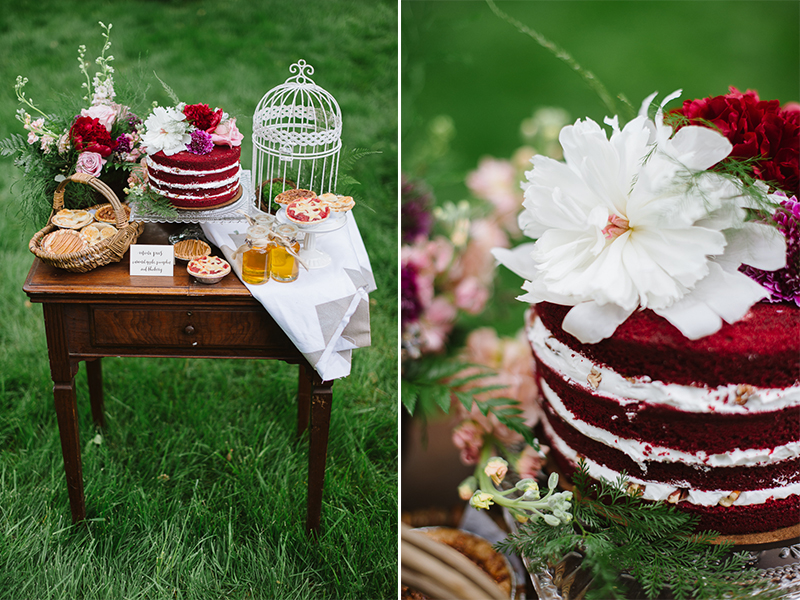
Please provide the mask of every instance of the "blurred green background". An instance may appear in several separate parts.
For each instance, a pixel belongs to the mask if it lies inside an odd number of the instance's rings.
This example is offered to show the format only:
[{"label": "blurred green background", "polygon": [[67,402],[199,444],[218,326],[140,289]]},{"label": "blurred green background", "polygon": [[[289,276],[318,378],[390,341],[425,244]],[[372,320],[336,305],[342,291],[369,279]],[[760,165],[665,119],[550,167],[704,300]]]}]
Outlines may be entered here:
[{"label": "blurred green background", "polygon": [[[428,181],[439,203],[470,198],[463,178],[486,155],[508,159],[522,143],[519,124],[541,106],[564,107],[573,121],[587,116],[601,123],[608,111],[593,90],[561,60],[493,13],[485,1],[429,1],[405,0],[401,2],[401,170]],[[684,99],[726,94],[729,86],[757,90],[762,99],[780,99],[782,103],[800,100],[800,4],[796,1],[749,0],[733,1],[498,1],[497,6],[506,14],[535,30],[571,54],[583,68],[594,73],[613,96],[624,94],[637,109],[644,98],[657,90],[661,97],[682,88],[682,99],[669,105],[674,108]],[[521,327],[523,306],[514,300],[522,281],[501,268],[499,286],[487,312],[478,321],[496,323],[500,332],[509,334]]]},{"label": "blurred green background", "polygon": [[40,305],[30,304],[21,287],[33,259],[27,241],[45,223],[20,210],[17,181],[21,174],[9,158],[0,158],[0,299],[5,311],[0,327],[0,599],[123,598],[396,598],[397,585],[397,4],[395,0],[17,0],[3,3],[0,13],[0,138],[26,133],[16,118],[15,79],[19,74],[30,79],[25,91],[44,112],[55,111],[82,95],[77,46],[87,45],[86,60],[93,61],[104,45],[98,21],[113,23],[111,36],[117,98],[144,118],[153,102],[172,105],[156,74],[185,102],[220,106],[236,118],[244,137],[241,165],[251,168],[251,118],[261,96],[290,77],[289,66],[303,58],[316,69],[312,78],[336,98],[343,113],[343,145],[377,152],[359,160],[350,173],[358,182],[355,211],[379,288],[371,296],[372,347],[354,352],[352,376],[335,383],[320,539],[305,536],[307,442],[295,440],[297,367],[275,361],[103,359],[108,429],[96,440],[89,408],[85,371],[81,366],[77,381],[89,525],[71,527]]}]

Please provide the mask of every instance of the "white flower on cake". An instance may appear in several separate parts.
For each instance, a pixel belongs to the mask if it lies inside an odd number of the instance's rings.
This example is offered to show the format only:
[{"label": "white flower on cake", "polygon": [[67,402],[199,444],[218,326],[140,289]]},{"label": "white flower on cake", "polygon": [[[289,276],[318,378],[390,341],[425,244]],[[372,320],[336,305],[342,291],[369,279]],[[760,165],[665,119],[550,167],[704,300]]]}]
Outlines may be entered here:
[{"label": "white flower on cake", "polygon": [[184,113],[174,108],[155,107],[145,122],[145,132],[142,136],[142,144],[145,148],[147,153],[151,155],[161,151],[168,157],[186,149],[186,145],[191,141],[191,136],[188,132],[189,126]]},{"label": "white flower on cake", "polygon": [[563,321],[563,328],[584,343],[595,343],[611,335],[635,310],[649,308],[672,323],[692,340],[717,331],[724,321],[734,322],[742,318],[752,304],[769,295],[763,287],[736,269],[743,263],[772,271],[785,265],[785,241],[775,228],[744,220],[749,200],[730,179],[707,170],[730,154],[732,146],[724,136],[709,128],[686,125],[676,132],[663,123],[663,106],[681,93],[677,92],[665,98],[653,122],[645,114],[655,94],[646,99],[638,116],[620,130],[617,117],[605,121],[612,129],[610,139],[599,125],[589,118],[562,129],[559,139],[564,150],[564,163],[538,154],[532,159],[533,169],[526,173],[524,209],[518,220],[524,233],[537,241],[512,250],[494,249],[493,254],[502,263],[526,279],[522,301],[534,303],[545,301],[573,307]]}]

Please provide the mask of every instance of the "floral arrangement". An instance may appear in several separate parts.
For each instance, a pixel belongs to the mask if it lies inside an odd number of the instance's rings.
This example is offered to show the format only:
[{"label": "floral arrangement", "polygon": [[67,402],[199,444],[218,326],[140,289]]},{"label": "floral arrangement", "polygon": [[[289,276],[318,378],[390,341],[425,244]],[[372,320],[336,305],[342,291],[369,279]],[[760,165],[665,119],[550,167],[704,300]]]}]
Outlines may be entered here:
[{"label": "floral arrangement", "polygon": [[[243,137],[236,125],[236,118],[232,117],[220,108],[211,109],[208,104],[195,104],[189,105],[181,102],[170,87],[161,82],[165,90],[176,105],[169,107],[154,106],[149,116],[145,119],[141,139],[141,149],[144,154],[151,155],[161,152],[168,157],[184,151],[197,155],[206,155],[211,153],[215,147],[224,145],[231,147],[241,146]],[[161,215],[175,215],[176,210],[170,201],[152,190],[148,184],[146,157],[143,157],[128,179],[127,193],[132,201],[148,212]]]},{"label": "floral arrangement", "polygon": [[[655,94],[644,101],[637,117],[620,128],[618,115],[606,120],[611,136],[589,118],[563,128],[559,136],[566,162],[535,156],[528,172],[520,228],[536,243],[493,251],[498,260],[526,279],[520,300],[531,303],[546,301],[573,307],[561,325],[583,343],[595,343],[607,337],[636,310],[649,308],[669,321],[691,340],[716,332],[724,322],[737,322],[754,303],[776,294],[776,300],[798,297],[797,230],[793,207],[797,200],[786,196],[795,190],[779,188],[797,184],[798,107],[779,108],[776,102],[761,103],[753,91],[743,95],[732,88],[730,95],[685,103],[683,108],[665,117],[664,106],[681,92],[665,97],[652,119],[647,113]],[[718,130],[714,120],[726,122],[725,130]],[[793,255],[794,264],[787,264],[787,247]]]},{"label": "floral arrangement", "polygon": [[[81,44],[78,55],[79,68],[85,79],[82,85],[84,107],[66,109],[60,114],[46,114],[24,92],[29,79],[18,76],[14,87],[21,106],[16,115],[28,135],[14,134],[0,143],[0,154],[5,156],[16,155],[15,164],[24,171],[23,200],[27,200],[31,212],[38,218],[52,207],[52,195],[59,182],[76,171],[98,177],[120,194],[129,169],[134,165],[141,155],[139,128],[142,122],[128,106],[117,102],[114,81],[113,56],[108,54],[111,44],[110,36],[112,25],[100,24],[105,42],[100,55],[94,60],[99,70],[90,78],[85,57],[87,48]],[[97,202],[86,186],[74,186],[66,190],[65,203],[69,208],[82,208]]]}]

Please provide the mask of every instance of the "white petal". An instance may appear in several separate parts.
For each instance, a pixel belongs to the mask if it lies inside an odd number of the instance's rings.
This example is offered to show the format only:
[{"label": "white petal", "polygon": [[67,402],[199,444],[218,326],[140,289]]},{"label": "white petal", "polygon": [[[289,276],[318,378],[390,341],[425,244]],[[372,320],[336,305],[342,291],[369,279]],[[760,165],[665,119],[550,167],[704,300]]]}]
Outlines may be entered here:
[{"label": "white petal", "polygon": [[784,237],[775,227],[764,224],[749,222],[739,229],[726,230],[725,234],[728,241],[728,245],[725,254],[716,260],[728,270],[736,270],[742,264],[746,264],[762,270],[772,271],[783,268],[786,264],[786,241]]},{"label": "white petal", "polygon": [[579,304],[573,307],[565,317],[562,326],[565,331],[574,336],[582,343],[596,343],[611,336],[619,325],[627,319],[633,311],[624,309],[614,304],[601,305],[593,301]]},{"label": "white petal", "polygon": [[679,330],[688,339],[695,340],[714,333],[719,330],[722,325],[722,321],[719,316],[704,303],[695,301],[685,296],[682,300],[668,308],[654,309],[656,313],[663,317]]},{"label": "white petal", "polygon": [[502,248],[494,248],[490,251],[498,263],[503,265],[522,278],[530,280],[535,279],[538,275],[536,264],[532,257],[532,253],[535,247],[535,243],[526,243],[518,246],[512,249]]},{"label": "white petal", "polygon": [[684,126],[665,144],[663,151],[690,170],[695,172],[704,171],[716,164],[729,155],[733,147],[731,143],[721,134],[713,129],[697,126]]}]

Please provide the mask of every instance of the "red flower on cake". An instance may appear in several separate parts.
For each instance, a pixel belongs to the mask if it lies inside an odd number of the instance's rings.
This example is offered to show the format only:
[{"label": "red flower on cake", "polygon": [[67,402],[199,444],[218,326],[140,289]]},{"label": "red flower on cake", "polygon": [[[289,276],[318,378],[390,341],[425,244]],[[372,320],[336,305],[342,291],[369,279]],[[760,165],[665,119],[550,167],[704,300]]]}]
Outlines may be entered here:
[{"label": "red flower on cake", "polygon": [[187,118],[187,121],[193,125],[198,129],[211,133],[215,129],[222,119],[223,113],[222,109],[211,110],[207,104],[197,104],[193,105],[186,105],[183,111]]},{"label": "red flower on cake", "polygon": [[103,157],[107,157],[111,154],[116,143],[112,139],[105,126],[101,123],[99,119],[86,116],[79,116],[73,124],[69,132],[69,137],[73,147],[80,152],[94,152],[99,154]]},{"label": "red flower on cake", "polygon": [[729,93],[721,96],[685,101],[683,107],[672,112],[686,117],[691,124],[716,127],[734,146],[730,156],[743,159],[762,158],[753,165],[753,173],[758,179],[768,182],[785,191],[795,192],[800,184],[800,169],[798,165],[798,149],[800,145],[800,106],[793,104],[781,108],[778,100],[761,101],[755,91],[742,92],[731,86]]}]

